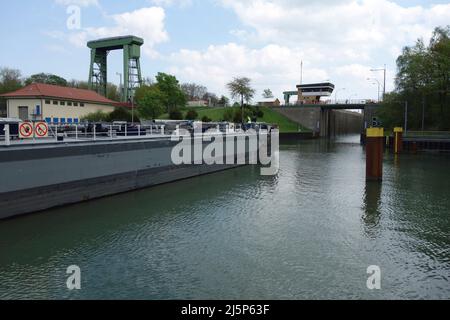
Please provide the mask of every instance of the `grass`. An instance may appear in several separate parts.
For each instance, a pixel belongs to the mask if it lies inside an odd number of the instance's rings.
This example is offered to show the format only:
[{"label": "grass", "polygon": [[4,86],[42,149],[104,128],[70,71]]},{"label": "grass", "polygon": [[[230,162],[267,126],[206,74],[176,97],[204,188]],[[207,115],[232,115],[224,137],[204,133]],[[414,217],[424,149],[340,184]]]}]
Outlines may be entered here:
[{"label": "grass", "polygon": [[[310,130],[291,120],[272,109],[267,107],[262,107],[261,109],[264,113],[264,117],[258,119],[259,122],[263,122],[271,124],[275,124],[279,126],[281,133],[304,132],[310,132]],[[214,122],[222,121],[225,110],[230,108],[218,108],[198,107],[196,108],[184,108],[181,110],[184,118],[189,110],[195,110],[198,114],[198,118],[199,120],[206,116]],[[165,114],[158,118],[165,120],[170,118],[168,114]],[[237,109],[234,107],[233,111]]]}]

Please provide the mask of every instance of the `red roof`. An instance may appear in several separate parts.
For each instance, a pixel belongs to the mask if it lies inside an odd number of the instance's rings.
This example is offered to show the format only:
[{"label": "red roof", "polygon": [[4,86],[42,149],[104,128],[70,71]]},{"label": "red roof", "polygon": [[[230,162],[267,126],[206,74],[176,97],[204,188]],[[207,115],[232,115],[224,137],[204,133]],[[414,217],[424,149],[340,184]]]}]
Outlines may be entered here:
[{"label": "red roof", "polygon": [[53,98],[69,100],[75,100],[103,104],[115,105],[118,103],[109,99],[108,99],[93,91],[89,90],[66,87],[38,83],[34,83],[27,86],[16,91],[9,93],[0,95],[0,97],[11,98],[33,97],[44,98]]}]

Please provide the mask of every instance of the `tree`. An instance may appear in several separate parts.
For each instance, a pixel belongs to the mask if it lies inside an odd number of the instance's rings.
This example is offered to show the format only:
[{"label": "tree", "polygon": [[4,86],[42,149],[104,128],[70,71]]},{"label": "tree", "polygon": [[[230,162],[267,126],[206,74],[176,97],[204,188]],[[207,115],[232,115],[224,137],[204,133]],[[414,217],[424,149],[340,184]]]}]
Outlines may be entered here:
[{"label": "tree", "polygon": [[222,95],[219,101],[219,104],[224,107],[228,107],[229,105],[229,99],[225,96]]},{"label": "tree", "polygon": [[68,84],[67,80],[63,78],[53,74],[40,73],[31,76],[25,80],[25,84],[28,85],[34,83],[42,83],[46,84],[62,86],[66,87]]},{"label": "tree", "polygon": [[207,88],[204,86],[193,83],[186,83],[181,85],[181,87],[184,93],[185,93],[189,100],[198,100],[202,98],[207,92]]},{"label": "tree", "polygon": [[404,124],[404,104],[408,101],[408,129],[425,129],[425,126],[432,130],[450,130],[450,103],[449,99],[450,91],[450,26],[436,28],[428,45],[420,38],[414,46],[405,47],[397,60],[396,90],[386,98],[379,111],[380,120],[387,126]]},{"label": "tree", "polygon": [[69,87],[81,89],[89,89],[89,85],[87,81],[80,81],[76,80],[72,79],[74,80],[69,81],[67,85]]},{"label": "tree", "polygon": [[141,117],[145,119],[155,119],[165,112],[165,108],[164,104],[166,100],[166,97],[156,85],[152,85],[150,86],[141,86],[136,92],[135,97],[138,107],[138,111]]},{"label": "tree", "polygon": [[106,97],[111,100],[119,102],[120,100],[121,102],[121,97],[119,89],[115,84],[109,83],[107,85],[107,95]]},{"label": "tree", "polygon": [[171,109],[175,109],[179,107],[184,107],[187,102],[187,98],[185,94],[182,90],[178,80],[177,80],[175,76],[170,75],[163,73],[159,73],[156,77],[156,85],[159,89],[164,95],[164,104],[169,114]]},{"label": "tree", "polygon": [[251,79],[244,77],[240,78],[234,78],[234,80],[227,84],[227,86],[231,94],[232,98],[237,99],[235,98],[240,98],[241,104],[241,120],[244,124],[244,102],[245,100],[248,104],[254,96],[255,90],[251,86]]},{"label": "tree", "polygon": [[12,92],[17,90],[21,88],[22,86],[21,73],[19,70],[7,68],[1,68],[0,71],[0,94]]},{"label": "tree", "polygon": [[267,99],[274,98],[274,96],[271,90],[269,89],[265,89],[262,96],[263,96],[263,98]]},{"label": "tree", "polygon": [[203,96],[203,100],[208,101],[209,106],[216,106],[219,101],[219,100],[216,94],[209,92],[208,92]]}]

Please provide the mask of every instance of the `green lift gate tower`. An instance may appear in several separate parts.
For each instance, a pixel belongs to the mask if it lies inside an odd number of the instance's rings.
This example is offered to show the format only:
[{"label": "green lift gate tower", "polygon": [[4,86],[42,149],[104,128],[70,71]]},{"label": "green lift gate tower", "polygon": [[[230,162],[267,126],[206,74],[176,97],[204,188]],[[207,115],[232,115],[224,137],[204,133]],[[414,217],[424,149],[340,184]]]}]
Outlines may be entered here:
[{"label": "green lift gate tower", "polygon": [[123,91],[121,95],[122,102],[132,102],[136,88],[140,86],[142,82],[140,63],[140,47],[144,44],[144,40],[135,36],[125,36],[121,37],[116,37],[97,40],[88,42],[87,46],[91,49],[91,58],[89,80],[89,89],[93,89],[103,96],[106,96],[107,90],[107,57],[110,51],[115,50],[123,50],[124,56],[124,67],[123,74],[124,80],[123,87]]}]

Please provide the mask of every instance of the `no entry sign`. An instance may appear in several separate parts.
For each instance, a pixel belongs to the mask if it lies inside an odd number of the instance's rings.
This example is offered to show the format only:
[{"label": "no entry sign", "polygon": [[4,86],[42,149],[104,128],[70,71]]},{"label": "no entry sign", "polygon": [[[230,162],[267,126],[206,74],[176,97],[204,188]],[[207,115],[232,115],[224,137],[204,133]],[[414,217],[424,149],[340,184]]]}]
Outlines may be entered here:
[{"label": "no entry sign", "polygon": [[19,127],[19,137],[23,139],[30,138],[34,137],[33,136],[33,124],[28,122],[23,122],[25,123],[21,123]]}]

